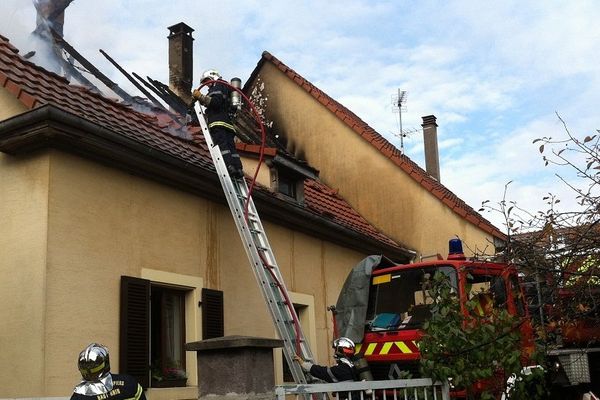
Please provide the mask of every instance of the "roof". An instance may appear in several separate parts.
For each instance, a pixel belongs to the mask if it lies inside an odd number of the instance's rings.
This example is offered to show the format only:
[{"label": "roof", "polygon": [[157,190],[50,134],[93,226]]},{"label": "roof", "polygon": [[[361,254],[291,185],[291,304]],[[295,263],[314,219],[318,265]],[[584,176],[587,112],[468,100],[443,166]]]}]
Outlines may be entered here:
[{"label": "roof", "polygon": [[[155,108],[151,113],[136,110],[134,105],[118,102],[94,93],[83,87],[69,84],[68,80],[41,67],[21,57],[15,47],[10,44],[8,39],[0,35],[0,85],[15,96],[30,112],[0,122],[0,151],[15,153],[27,147],[36,135],[41,135],[40,129],[25,136],[22,131],[36,121],[50,118],[70,125],[70,130],[60,138],[55,130],[40,138],[38,146],[60,146],[71,149],[88,145],[85,155],[104,150],[103,157],[109,157],[112,165],[126,166],[131,170],[170,184],[187,179],[183,187],[188,190],[201,191],[198,187],[211,185],[217,189],[218,180],[209,152],[198,128],[187,128],[167,114]],[[371,241],[371,246],[378,244],[384,249],[408,256],[411,252],[379,232],[328,187],[313,180],[306,183],[305,204],[301,207],[297,204],[291,207],[278,196],[262,186],[257,186],[255,201],[271,202],[270,207],[262,207],[268,214],[278,212],[278,218],[289,217],[280,211],[272,211],[273,204],[300,215],[293,217],[298,224],[319,224],[332,230],[327,239],[341,234],[361,240]],[[141,169],[159,159],[169,165],[150,171]],[[218,197],[222,202],[224,197],[218,184]],[[122,160],[136,156],[136,161]],[[114,149],[123,154],[113,154]]]},{"label": "roof", "polygon": [[267,51],[263,51],[261,59],[247,82],[252,82],[264,63],[268,62],[272,64],[283,73],[292,81],[312,96],[335,115],[341,121],[374,147],[382,154],[390,160],[409,176],[459,216],[484,231],[496,237],[504,239],[506,236],[496,227],[441,183],[435,179],[408,157],[400,152],[397,148],[351,111],[328,95]]}]

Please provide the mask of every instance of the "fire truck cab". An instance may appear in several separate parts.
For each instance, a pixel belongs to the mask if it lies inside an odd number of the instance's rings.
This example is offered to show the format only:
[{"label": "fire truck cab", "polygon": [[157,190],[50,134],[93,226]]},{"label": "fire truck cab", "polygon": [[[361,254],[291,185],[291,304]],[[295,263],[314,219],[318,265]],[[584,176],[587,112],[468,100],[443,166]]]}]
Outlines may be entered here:
[{"label": "fire truck cab", "polygon": [[449,257],[445,260],[438,260],[402,265],[376,267],[372,270],[364,338],[357,351],[366,358],[375,379],[380,380],[421,377],[419,370],[419,341],[423,335],[422,328],[424,323],[431,315],[430,307],[432,300],[428,289],[435,274],[440,272],[447,276],[458,296],[463,314],[467,312],[464,306],[465,302],[478,296],[480,306],[476,309],[484,315],[493,308],[506,308],[510,314],[527,319],[520,327],[523,339],[523,345],[533,347],[532,327],[529,321],[527,307],[515,267],[506,264],[465,259],[460,242],[451,242]]}]

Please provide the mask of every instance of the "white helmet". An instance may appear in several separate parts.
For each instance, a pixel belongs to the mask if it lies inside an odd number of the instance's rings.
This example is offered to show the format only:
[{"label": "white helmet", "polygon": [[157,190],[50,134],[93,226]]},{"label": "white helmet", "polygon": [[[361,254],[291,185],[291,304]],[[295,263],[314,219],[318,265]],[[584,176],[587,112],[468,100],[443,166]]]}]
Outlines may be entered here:
[{"label": "white helmet", "polygon": [[341,337],[334,340],[332,345],[335,351],[334,356],[336,359],[344,357],[348,358],[354,355],[355,351],[355,346],[354,342],[350,339],[346,337]]},{"label": "white helmet", "polygon": [[204,71],[201,78],[201,83],[203,83],[208,80],[217,80],[221,78],[221,76],[217,70],[213,69],[209,69],[205,71]]}]

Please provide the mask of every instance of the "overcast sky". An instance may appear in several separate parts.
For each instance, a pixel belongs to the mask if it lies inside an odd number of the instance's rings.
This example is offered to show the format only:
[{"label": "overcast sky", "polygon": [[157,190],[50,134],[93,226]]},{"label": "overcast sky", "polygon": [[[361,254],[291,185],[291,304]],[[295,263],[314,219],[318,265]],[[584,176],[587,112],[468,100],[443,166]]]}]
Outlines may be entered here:
[{"label": "overcast sky", "polygon": [[[555,113],[559,112],[573,133],[582,138],[599,128],[600,78],[600,1],[421,1],[327,0],[293,1],[223,0],[219,1],[181,0],[75,0],[66,11],[64,34],[68,42],[124,88],[130,88],[123,77],[97,51],[102,48],[128,70],[167,82],[167,27],[182,21],[194,28],[194,50],[195,78],[206,68],[218,68],[226,78],[237,76],[246,80],[266,49],[361,118],[400,148],[398,114],[393,112],[392,99],[399,89],[407,91],[406,110],[402,113],[403,128],[415,132],[403,140],[406,154],[424,167],[420,117],[433,114],[437,117],[441,165],[441,182],[477,210],[483,200],[500,201],[506,182],[511,181],[508,197],[532,212],[543,208],[542,198],[547,192],[562,193],[564,208],[572,204],[570,192],[553,175],[557,172],[544,165],[533,139],[544,136],[561,136],[564,128]],[[36,27],[32,0],[1,0],[0,31],[25,53],[28,49],[27,35]],[[498,215],[483,213],[502,230],[502,222]]]}]

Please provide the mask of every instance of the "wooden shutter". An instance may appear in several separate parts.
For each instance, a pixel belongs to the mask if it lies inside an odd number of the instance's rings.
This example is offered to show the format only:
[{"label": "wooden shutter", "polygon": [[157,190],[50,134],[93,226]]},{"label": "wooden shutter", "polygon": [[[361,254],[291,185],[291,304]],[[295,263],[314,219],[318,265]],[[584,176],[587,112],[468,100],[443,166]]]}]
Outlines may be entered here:
[{"label": "wooden shutter", "polygon": [[121,281],[120,329],[120,351],[119,358],[120,364],[119,373],[127,374],[135,377],[144,389],[149,388],[149,368],[150,362],[149,358],[150,288],[150,281],[134,277],[122,276]]},{"label": "wooden shutter", "polygon": [[223,297],[223,292],[218,290],[202,288],[202,317],[203,339],[215,338],[224,336],[224,320]]}]

